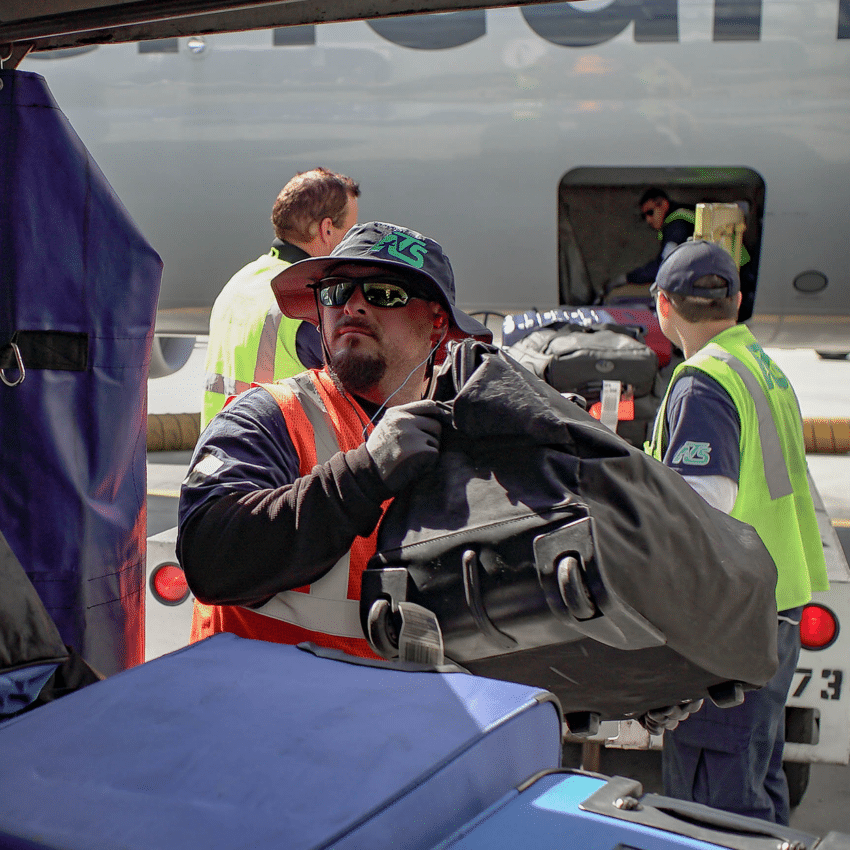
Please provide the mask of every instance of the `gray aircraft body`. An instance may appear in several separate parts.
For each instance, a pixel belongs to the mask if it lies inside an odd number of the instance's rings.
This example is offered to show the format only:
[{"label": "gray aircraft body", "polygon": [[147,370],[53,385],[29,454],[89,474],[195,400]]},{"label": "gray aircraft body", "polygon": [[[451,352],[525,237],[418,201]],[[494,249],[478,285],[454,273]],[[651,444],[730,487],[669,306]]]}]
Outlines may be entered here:
[{"label": "gray aircraft body", "polygon": [[847,0],[590,1],[227,33],[33,53],[19,67],[43,74],[60,106],[165,264],[158,316],[160,375],[181,365],[191,350],[178,337],[206,333],[210,305],[231,274],[271,246],[270,210],[279,188],[296,172],[322,164],[362,183],[361,220],[387,219],[421,231],[443,243],[455,267],[460,302],[469,311],[513,312],[592,303],[608,280],[658,253],[657,235],[639,218],[637,201],[646,186],[661,186],[677,202],[735,201],[746,210],[751,326],[764,345],[850,350],[850,250],[845,213],[850,187],[850,8]]}]

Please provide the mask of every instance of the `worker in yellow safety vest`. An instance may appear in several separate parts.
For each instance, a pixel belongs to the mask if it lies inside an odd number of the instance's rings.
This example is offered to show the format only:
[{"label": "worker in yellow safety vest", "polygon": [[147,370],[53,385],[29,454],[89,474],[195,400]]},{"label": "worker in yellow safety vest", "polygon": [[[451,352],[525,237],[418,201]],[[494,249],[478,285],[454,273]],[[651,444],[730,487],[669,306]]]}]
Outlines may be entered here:
[{"label": "worker in yellow safety vest", "polygon": [[310,257],[328,255],[357,221],[359,185],[350,178],[320,167],[297,174],[283,187],[274,204],[271,219],[276,235],[270,251],[237,272],[224,287],[213,305],[205,367],[204,400],[201,421],[202,431],[230,397],[240,394],[254,383],[278,381],[309,368],[321,368],[323,361],[320,338],[313,324],[283,317],[270,286],[271,280],[291,264]]},{"label": "worker in yellow safety vest", "polygon": [[799,405],[790,382],[737,317],[741,301],[739,271],[730,254],[717,243],[699,240],[680,244],[661,265],[653,289],[661,331],[684,352],[686,360],[677,367],[661,405],[647,451],[679,474],[712,505],[755,528],[777,566],[778,672],[763,688],[747,692],[742,704],[722,709],[708,702],[675,730],[665,732],[662,758],[664,789],[667,795],[786,825],[789,818],[789,793],[781,762],[784,743],[784,707],[800,650],[799,622],[802,610],[814,591],[828,590],[825,560],[809,483]]}]

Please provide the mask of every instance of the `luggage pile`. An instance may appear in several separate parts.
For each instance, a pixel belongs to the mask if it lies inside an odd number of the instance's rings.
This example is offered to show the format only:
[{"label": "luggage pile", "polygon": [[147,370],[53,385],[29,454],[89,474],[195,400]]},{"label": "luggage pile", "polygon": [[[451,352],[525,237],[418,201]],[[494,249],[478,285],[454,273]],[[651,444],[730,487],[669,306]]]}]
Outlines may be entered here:
[{"label": "luggage pile", "polygon": [[654,314],[647,309],[572,308],[539,313],[532,311],[508,317],[503,322],[503,345],[510,356],[561,393],[578,394],[586,400],[587,408],[595,418],[600,419],[634,446],[640,448],[648,437],[669,376],[668,366],[673,358],[672,346],[661,332]]}]

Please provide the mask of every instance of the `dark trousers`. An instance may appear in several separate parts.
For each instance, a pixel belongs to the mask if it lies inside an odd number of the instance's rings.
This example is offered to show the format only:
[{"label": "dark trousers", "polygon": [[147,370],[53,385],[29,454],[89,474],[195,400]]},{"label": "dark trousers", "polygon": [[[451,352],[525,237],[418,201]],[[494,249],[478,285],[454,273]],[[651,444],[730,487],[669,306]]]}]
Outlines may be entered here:
[{"label": "dark trousers", "polygon": [[[780,618],[778,633],[779,670],[763,688],[745,693],[744,704],[722,710],[706,700],[700,711],[682,721],[674,731],[665,731],[662,758],[664,791],[667,796],[700,803],[730,812],[788,825],[790,812],[787,782],[782,767],[782,756],[785,734],[784,707],[800,653],[799,626]],[[799,621],[801,608],[781,612],[780,616]]]}]

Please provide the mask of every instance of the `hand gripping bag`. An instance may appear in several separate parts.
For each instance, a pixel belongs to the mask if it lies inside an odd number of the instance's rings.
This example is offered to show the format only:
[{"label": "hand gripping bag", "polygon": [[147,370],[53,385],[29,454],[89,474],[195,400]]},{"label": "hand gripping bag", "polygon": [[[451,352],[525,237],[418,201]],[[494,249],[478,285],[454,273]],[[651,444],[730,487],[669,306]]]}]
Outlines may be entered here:
[{"label": "hand gripping bag", "polygon": [[547,688],[557,695],[574,732],[583,719],[621,719],[684,700],[710,697],[720,704],[740,699],[742,689],[762,686],[777,669],[775,564],[753,528],[712,508],[674,472],[628,444],[496,347],[471,340],[454,345],[432,383],[431,396],[451,410],[452,426],[444,428],[437,468],[392,501],[379,528],[377,552],[362,575],[361,621],[372,646],[383,656],[415,657],[417,635],[437,632],[446,656],[475,674]]}]

